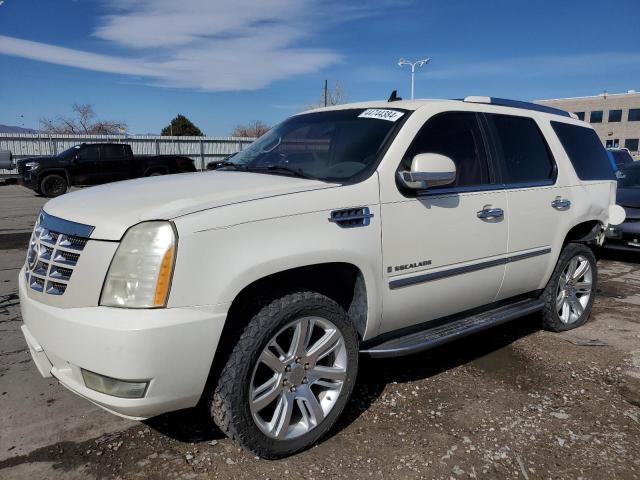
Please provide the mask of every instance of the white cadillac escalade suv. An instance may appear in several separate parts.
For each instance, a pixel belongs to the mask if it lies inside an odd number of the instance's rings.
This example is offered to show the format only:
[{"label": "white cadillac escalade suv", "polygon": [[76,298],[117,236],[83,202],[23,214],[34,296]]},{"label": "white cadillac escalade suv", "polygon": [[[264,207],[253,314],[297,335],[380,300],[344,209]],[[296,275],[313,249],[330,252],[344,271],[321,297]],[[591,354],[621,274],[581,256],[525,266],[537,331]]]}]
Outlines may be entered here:
[{"label": "white cadillac escalade suv", "polygon": [[217,171],[131,180],[70,193],[47,203],[36,224],[19,284],[24,335],[41,375],[56,377],[65,387],[115,414],[140,419],[200,404],[209,411],[216,424],[242,446],[265,458],[290,455],[314,443],[330,430],[351,396],[361,354],[379,358],[414,353],[537,311],[545,328],[560,332],[586,323],[596,293],[597,273],[593,247],[601,244],[606,226],[624,219],[615,203],[616,182],[604,149],[590,126],[557,109],[487,97],[469,97],[462,101],[435,100],[371,102],[330,107],[293,116],[220,165]]}]

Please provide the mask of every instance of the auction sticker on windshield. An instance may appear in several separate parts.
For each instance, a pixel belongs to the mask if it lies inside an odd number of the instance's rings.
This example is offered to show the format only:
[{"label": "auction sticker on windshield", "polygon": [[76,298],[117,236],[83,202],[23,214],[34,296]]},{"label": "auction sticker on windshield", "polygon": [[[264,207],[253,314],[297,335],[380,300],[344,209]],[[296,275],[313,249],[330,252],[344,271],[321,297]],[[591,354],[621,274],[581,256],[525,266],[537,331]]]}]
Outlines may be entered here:
[{"label": "auction sticker on windshield", "polygon": [[389,121],[394,122],[403,116],[404,112],[394,110],[382,109],[367,109],[358,116],[360,118],[368,118],[388,120]]}]

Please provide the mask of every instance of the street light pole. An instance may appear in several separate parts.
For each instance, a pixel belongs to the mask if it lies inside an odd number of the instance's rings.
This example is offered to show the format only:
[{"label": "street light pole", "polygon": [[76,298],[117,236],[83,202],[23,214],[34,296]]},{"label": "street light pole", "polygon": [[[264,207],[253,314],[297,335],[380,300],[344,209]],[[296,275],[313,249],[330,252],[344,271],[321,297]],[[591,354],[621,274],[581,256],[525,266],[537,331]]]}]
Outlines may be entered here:
[{"label": "street light pole", "polygon": [[398,65],[401,67],[408,64],[411,68],[411,99],[414,99],[415,71],[416,67],[420,67],[427,64],[431,61],[431,57],[427,57],[427,58],[415,61],[416,62],[411,62],[403,58],[398,61]]}]

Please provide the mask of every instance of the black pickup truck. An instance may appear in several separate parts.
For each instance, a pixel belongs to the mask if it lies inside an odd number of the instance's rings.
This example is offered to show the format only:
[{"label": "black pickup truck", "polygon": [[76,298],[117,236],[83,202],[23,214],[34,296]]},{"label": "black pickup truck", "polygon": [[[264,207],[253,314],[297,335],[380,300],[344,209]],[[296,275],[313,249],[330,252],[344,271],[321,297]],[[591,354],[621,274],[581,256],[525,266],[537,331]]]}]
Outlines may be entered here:
[{"label": "black pickup truck", "polygon": [[55,156],[25,158],[18,160],[17,164],[21,183],[38,193],[50,198],[64,194],[71,185],[86,186],[142,177],[196,171],[193,160],[188,157],[175,155],[133,155],[131,145],[112,143],[82,143],[66,150]]}]

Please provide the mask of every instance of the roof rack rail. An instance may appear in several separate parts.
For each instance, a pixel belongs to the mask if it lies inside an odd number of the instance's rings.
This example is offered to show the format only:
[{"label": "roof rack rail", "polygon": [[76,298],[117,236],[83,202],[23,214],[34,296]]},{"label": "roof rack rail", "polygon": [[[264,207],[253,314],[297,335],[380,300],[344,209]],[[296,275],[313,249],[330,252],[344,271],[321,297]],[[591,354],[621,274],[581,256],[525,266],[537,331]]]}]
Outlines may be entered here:
[{"label": "roof rack rail", "polygon": [[558,115],[571,118],[578,118],[575,114],[556,108],[529,102],[492,97],[482,96],[467,96],[463,101],[470,103],[480,103],[524,109],[536,111]]}]

